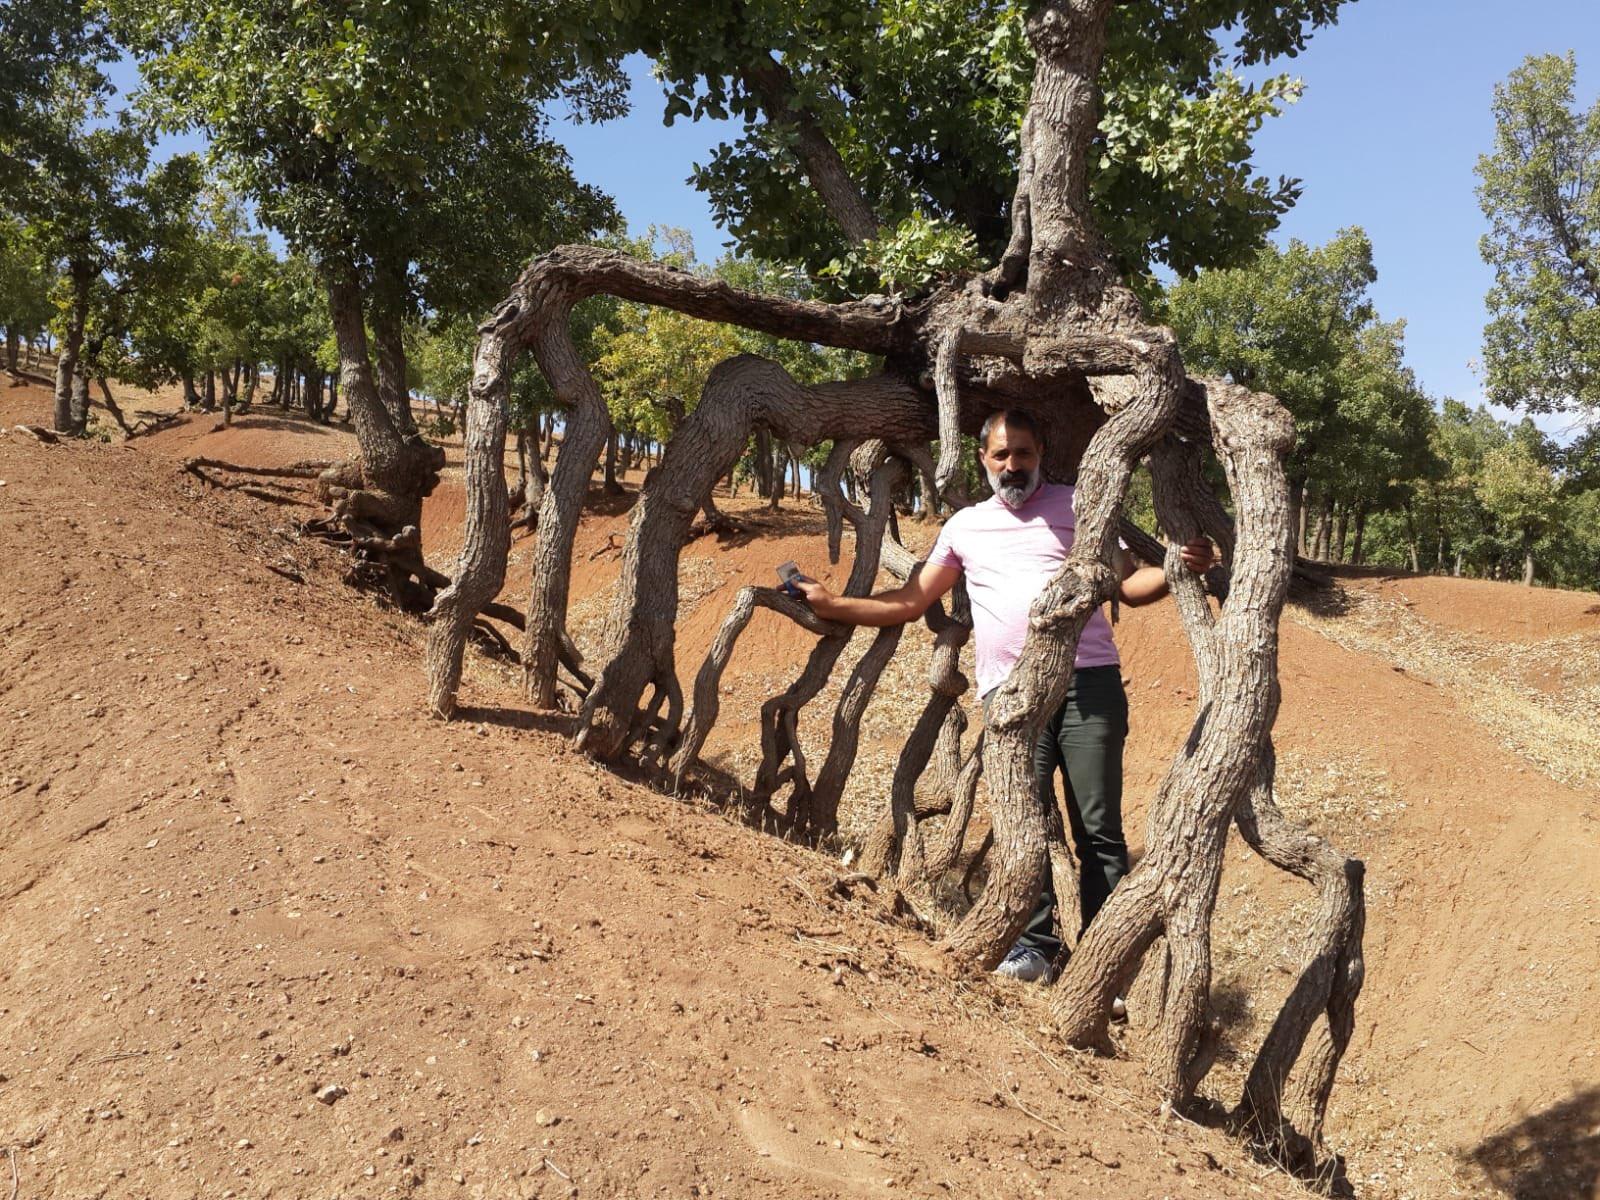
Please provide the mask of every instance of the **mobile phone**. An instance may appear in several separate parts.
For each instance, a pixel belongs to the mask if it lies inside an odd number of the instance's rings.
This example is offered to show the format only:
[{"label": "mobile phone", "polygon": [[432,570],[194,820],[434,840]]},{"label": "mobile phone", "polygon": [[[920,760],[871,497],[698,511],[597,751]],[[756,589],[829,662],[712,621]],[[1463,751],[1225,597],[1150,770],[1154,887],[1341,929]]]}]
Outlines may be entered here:
[{"label": "mobile phone", "polygon": [[804,595],[795,585],[796,581],[805,578],[796,563],[792,561],[788,561],[779,565],[776,569],[780,582],[780,588],[786,595],[798,600],[804,600]]}]

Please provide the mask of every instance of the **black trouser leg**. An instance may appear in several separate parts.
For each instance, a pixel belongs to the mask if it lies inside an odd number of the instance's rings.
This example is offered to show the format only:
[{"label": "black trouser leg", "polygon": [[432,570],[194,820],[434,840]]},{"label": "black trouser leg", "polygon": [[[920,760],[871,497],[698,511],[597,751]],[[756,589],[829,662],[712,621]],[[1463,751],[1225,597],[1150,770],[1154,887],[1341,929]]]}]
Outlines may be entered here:
[{"label": "black trouser leg", "polygon": [[[1074,845],[1080,863],[1081,929],[1086,927],[1129,868],[1121,815],[1123,750],[1127,732],[1127,702],[1118,667],[1097,667],[1076,671],[1064,705],[1043,727],[1034,753],[1036,786],[1041,804],[1054,805],[1054,776],[1064,766],[1067,784],[1066,807]],[[1061,945],[1051,926],[1056,897],[1048,874],[1041,901],[1018,943],[1053,959]]]}]

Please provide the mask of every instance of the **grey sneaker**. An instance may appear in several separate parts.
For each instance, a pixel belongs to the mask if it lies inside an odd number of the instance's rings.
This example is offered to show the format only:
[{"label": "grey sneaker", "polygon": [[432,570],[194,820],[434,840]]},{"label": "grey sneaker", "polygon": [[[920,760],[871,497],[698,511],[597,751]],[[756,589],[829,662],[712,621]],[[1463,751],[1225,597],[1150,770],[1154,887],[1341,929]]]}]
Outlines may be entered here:
[{"label": "grey sneaker", "polygon": [[1051,961],[1036,950],[1018,945],[1013,947],[1002,962],[993,970],[996,975],[1017,979],[1024,982],[1047,982],[1051,972]]}]

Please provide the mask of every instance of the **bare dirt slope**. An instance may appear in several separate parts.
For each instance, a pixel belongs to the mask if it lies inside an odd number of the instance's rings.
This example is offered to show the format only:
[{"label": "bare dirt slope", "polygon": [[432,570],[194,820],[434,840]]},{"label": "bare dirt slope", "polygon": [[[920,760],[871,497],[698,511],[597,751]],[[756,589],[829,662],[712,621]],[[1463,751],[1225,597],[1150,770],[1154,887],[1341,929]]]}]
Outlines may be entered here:
[{"label": "bare dirt slope", "polygon": [[[567,752],[557,724],[528,717],[503,670],[470,664],[464,722],[422,720],[419,631],[332,585],[338,567],[285,532],[299,508],[201,488],[175,466],[191,453],[265,464],[341,454],[348,435],[256,413],[226,432],[196,418],[124,448],[0,439],[0,548],[5,552],[0,777],[8,836],[0,859],[0,1135],[37,1195],[443,1195],[466,1194],[777,1195],[942,1194],[1246,1195],[1287,1191],[1212,1132],[1150,1121],[1135,1064],[1045,1056],[1038,992],[951,983],[918,968],[926,939],[889,921],[874,898],[829,895],[832,864],[597,771]],[[1600,802],[1600,621],[1590,596],[1448,580],[1352,579],[1340,612],[1296,613],[1283,631],[1282,803],[1369,864],[1368,984],[1329,1130],[1363,1196],[1600,1197],[1600,912]],[[1289,982],[1310,897],[1235,850],[1224,882],[1218,982],[1232,1046],[1210,1087],[1225,1099]],[[823,570],[821,521],[802,507],[771,515],[737,503],[747,531],[686,550],[679,674],[690,677],[735,591],[787,557]],[[1137,849],[1145,799],[1190,719],[1193,674],[1172,612],[1126,612],[1118,632],[1133,706],[1129,830]],[[763,613],[735,656],[712,756],[748,777],[758,704],[793,678],[810,639]],[[869,819],[924,689],[925,637],[911,637],[868,714],[846,818]],[[578,640],[593,639],[614,578],[626,501],[598,504],[578,537],[573,616]],[[429,550],[446,570],[460,511],[459,483],[448,475],[426,512]],[[40,418],[40,396],[0,391],[0,423]],[[527,541],[514,550],[507,600],[525,596]],[[813,746],[826,740],[827,695],[803,727]],[[332,1084],[350,1093],[326,1106],[311,1091]],[[902,529],[919,546],[932,526]]]},{"label": "bare dirt slope", "polygon": [[[0,439],[0,636],[0,796],[0,1148],[0,1191],[14,1164],[24,1197],[638,1196],[1099,1195],[1112,1197],[1288,1195],[1291,1182],[1245,1160],[1223,1134],[1154,1118],[1135,1065],[1046,1054],[1041,996],[1026,989],[954,984],[921,967],[926,940],[894,923],[872,895],[833,896],[830,862],[592,768],[491,676],[476,677],[466,719],[446,725],[421,716],[419,629],[338,586],[336,566],[285,533],[288,509],[201,486],[178,472],[164,437],[204,442],[193,423],[145,442],[45,446],[17,433]],[[0,419],[37,418],[33,397],[0,393]]]}]

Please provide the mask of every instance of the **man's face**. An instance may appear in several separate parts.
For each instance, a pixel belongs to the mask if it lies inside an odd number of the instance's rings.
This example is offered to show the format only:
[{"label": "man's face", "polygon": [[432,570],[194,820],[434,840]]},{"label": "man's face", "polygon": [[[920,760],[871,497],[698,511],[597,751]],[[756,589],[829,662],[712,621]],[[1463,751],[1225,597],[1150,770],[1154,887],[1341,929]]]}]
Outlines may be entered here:
[{"label": "man's face", "polygon": [[989,439],[980,454],[980,460],[985,470],[991,487],[1003,503],[1012,508],[1021,507],[1042,482],[1039,445],[1033,435],[1025,430],[1010,431],[1004,422],[999,422],[990,430]]}]

